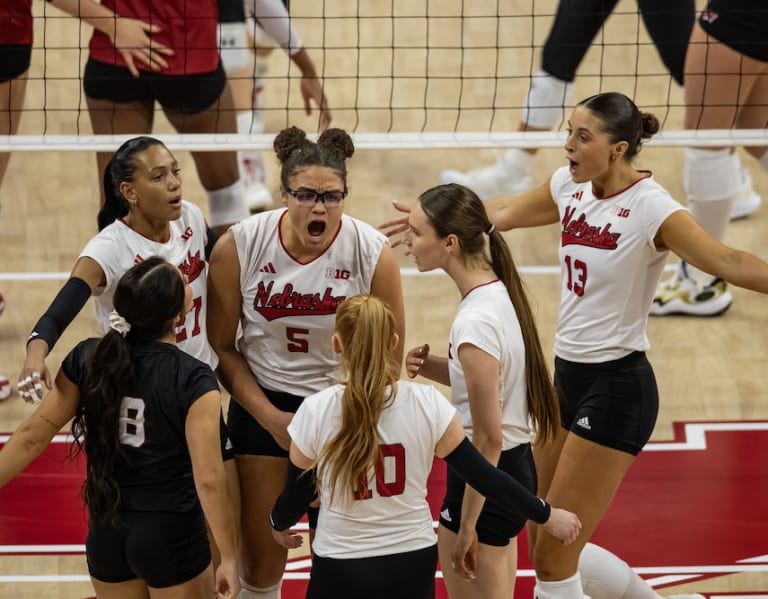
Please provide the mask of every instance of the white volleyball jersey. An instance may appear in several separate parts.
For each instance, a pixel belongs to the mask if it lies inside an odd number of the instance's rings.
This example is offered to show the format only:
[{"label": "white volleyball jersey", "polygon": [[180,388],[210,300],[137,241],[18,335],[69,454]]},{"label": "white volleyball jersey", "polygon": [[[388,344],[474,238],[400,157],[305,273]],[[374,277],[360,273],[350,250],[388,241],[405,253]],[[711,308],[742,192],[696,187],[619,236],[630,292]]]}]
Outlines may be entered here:
[{"label": "white volleyball jersey", "polygon": [[618,359],[634,351],[646,351],[649,347],[646,328],[649,309],[669,252],[656,250],[654,240],[662,224],[673,212],[686,209],[654,180],[651,174],[619,193],[600,199],[593,194],[591,181],[579,184],[572,181],[568,167],[562,167],[551,178],[550,189],[559,211],[562,229],[559,253],[562,281],[559,321],[556,334],[555,354],[565,360],[594,363]]},{"label": "white volleyball jersey", "polygon": [[139,234],[121,220],[117,220],[105,228],[90,240],[79,256],[94,259],[103,270],[106,278],[106,285],[95,292],[96,315],[103,332],[109,331],[108,315],[113,309],[113,297],[118,282],[122,275],[133,266],[152,256],[160,256],[177,267],[188,279],[193,292],[193,307],[183,322],[177,323],[176,334],[177,345],[180,349],[211,366],[214,370],[219,360],[209,345],[206,330],[207,292],[205,247],[207,242],[207,229],[203,214],[199,208],[193,204],[183,201],[181,218],[170,222],[170,237],[163,243],[153,241]]},{"label": "white volleyball jersey", "polygon": [[462,366],[457,353],[462,344],[470,344],[480,349],[499,361],[499,399],[501,411],[503,442],[502,450],[506,450],[531,441],[534,435],[527,405],[527,386],[525,376],[525,351],[521,328],[514,307],[504,284],[499,279],[471,289],[462,299],[449,334],[448,362],[452,401],[457,410],[458,416],[469,438],[474,435],[467,387]]},{"label": "white volleyball jersey", "polygon": [[372,278],[387,237],[369,225],[344,215],[337,235],[325,252],[308,263],[300,263],[284,248],[279,230],[282,217],[288,218],[286,210],[274,210],[251,216],[232,227],[239,259],[242,300],[240,351],[247,361],[258,382],[266,388],[305,397],[333,384],[333,373],[340,362],[331,345],[337,305],[344,299],[353,295],[370,293]]},{"label": "white volleyball jersey", "polygon": [[[400,380],[394,402],[382,412],[378,425],[384,462],[376,474],[370,473],[365,498],[347,500],[338,493],[331,502],[328,480],[320,480],[320,510],[317,530],[313,544],[314,553],[322,557],[343,558],[371,557],[418,550],[436,544],[436,537],[432,525],[432,518],[426,498],[428,477],[432,467],[435,447],[445,432],[456,411],[449,401],[432,386]],[[322,449],[340,431],[343,385],[335,385],[305,399],[288,428],[292,441],[301,452],[311,459],[316,459]]]}]

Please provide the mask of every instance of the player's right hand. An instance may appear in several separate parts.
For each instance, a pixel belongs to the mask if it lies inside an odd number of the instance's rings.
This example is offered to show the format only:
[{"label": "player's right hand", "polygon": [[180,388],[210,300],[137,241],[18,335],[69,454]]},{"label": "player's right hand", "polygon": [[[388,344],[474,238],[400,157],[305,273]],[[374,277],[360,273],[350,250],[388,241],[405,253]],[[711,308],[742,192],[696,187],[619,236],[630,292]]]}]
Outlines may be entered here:
[{"label": "player's right hand", "polygon": [[563,509],[552,507],[549,519],[542,526],[546,532],[558,538],[566,545],[575,541],[581,531],[582,525],[577,515],[573,513]]},{"label": "player's right hand", "polygon": [[406,357],[405,363],[406,371],[409,377],[410,378],[414,378],[419,375],[425,362],[428,357],[430,349],[428,343],[414,348],[409,351]]},{"label": "player's right hand", "polygon": [[397,211],[407,214],[405,216],[385,222],[378,226],[378,229],[382,231],[390,240],[390,246],[393,248],[403,243],[403,239],[402,234],[408,230],[408,220],[407,216],[411,211],[410,207],[404,205],[393,199],[392,204]]},{"label": "player's right hand", "polygon": [[36,404],[42,401],[45,391],[43,384],[48,389],[52,389],[52,377],[43,360],[28,357],[25,362],[19,377],[17,388],[18,392],[24,401],[30,404]]}]

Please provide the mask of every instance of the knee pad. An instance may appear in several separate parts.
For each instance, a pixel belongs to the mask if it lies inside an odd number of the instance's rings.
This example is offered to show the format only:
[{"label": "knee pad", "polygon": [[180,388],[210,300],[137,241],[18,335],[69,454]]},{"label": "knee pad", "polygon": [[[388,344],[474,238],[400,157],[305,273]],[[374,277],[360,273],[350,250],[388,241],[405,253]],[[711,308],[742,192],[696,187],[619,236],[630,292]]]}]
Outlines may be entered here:
[{"label": "knee pad", "polygon": [[733,198],[737,191],[739,183],[739,168],[737,162],[733,158],[730,148],[719,150],[712,150],[697,148],[687,148],[685,153],[684,166],[684,188],[688,197],[689,201],[704,202],[709,202]]},{"label": "knee pad", "polygon": [[248,42],[247,30],[245,22],[229,22],[227,23],[219,23],[218,28],[218,41],[222,65],[226,72],[229,73],[245,69],[249,65],[250,52]]},{"label": "knee pad", "polygon": [[624,596],[629,585],[633,573],[628,564],[612,553],[592,543],[587,543],[581,552],[579,558],[578,571],[580,575],[584,594],[596,599],[616,599]]},{"label": "knee pad", "polygon": [[208,224],[213,227],[224,225],[229,225],[237,223],[250,215],[245,198],[245,186],[243,180],[239,179],[236,183],[221,189],[207,191],[209,214]]},{"label": "knee pad", "polygon": [[534,599],[583,599],[582,587],[579,572],[566,579],[557,581],[542,581],[537,578],[534,588]]},{"label": "knee pad", "polygon": [[521,118],[521,122],[538,129],[549,129],[562,122],[564,118],[564,108],[571,103],[573,88],[573,83],[564,81],[556,78],[543,70],[539,70],[532,76],[530,87],[525,98]]},{"label": "knee pad", "polygon": [[240,578],[241,590],[238,599],[280,599],[282,581],[272,586],[265,588],[257,588],[248,584]]}]

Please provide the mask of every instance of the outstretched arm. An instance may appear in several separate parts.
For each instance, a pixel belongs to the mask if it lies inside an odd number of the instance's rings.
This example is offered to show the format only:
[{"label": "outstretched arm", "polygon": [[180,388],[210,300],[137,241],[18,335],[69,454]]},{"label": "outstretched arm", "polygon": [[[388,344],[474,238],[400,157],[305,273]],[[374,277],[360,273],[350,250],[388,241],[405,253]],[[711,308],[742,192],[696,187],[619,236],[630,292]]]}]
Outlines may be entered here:
[{"label": "outstretched arm", "polygon": [[[559,212],[550,192],[549,181],[534,189],[517,197],[500,197],[484,200],[483,203],[489,219],[500,231],[546,225],[558,222],[559,218]],[[393,204],[395,210],[406,215],[383,223],[377,227],[387,235],[393,248],[403,243],[402,236],[408,229],[407,215],[411,208],[395,200]]]},{"label": "outstretched arm", "polygon": [[459,476],[490,500],[507,509],[515,512],[543,525],[547,532],[559,538],[565,543],[570,543],[577,537],[582,525],[576,515],[564,510],[550,506],[542,499],[533,494],[518,481],[506,473],[494,467],[483,458],[465,435],[458,418],[454,416],[453,420],[436,447],[435,454],[445,459],[447,464],[457,472]]},{"label": "outstretched arm", "polygon": [[59,371],[52,391],[47,394],[32,415],[23,422],[0,451],[0,489],[21,472],[44,451],[54,437],[75,415],[79,400],[79,389],[63,372]]},{"label": "outstretched arm", "polygon": [[19,378],[18,389],[23,399],[29,403],[36,403],[42,400],[44,392],[42,384],[44,383],[49,390],[52,386],[51,376],[45,364],[45,358],[68,326],[79,313],[96,288],[105,285],[105,275],[100,265],[92,258],[84,256],[78,259],[68,280],[56,296],[44,315],[39,319],[28,339],[24,363]]},{"label": "outstretched arm", "polygon": [[741,287],[768,294],[768,263],[753,254],[724,245],[706,233],[688,212],[680,210],[670,215],[661,226],[656,237],[656,244],[659,249],[669,249],[686,261],[703,271]]}]

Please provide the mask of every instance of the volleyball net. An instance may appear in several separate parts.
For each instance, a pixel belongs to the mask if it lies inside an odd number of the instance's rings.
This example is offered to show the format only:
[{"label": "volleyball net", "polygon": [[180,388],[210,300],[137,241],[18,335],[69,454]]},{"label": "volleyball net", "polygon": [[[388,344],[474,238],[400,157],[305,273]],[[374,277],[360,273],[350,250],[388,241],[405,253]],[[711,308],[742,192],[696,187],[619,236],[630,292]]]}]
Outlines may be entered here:
[{"label": "volleyball net", "polygon": [[[540,67],[541,52],[557,8],[557,0],[292,0],[291,17],[324,83],[335,125],[350,131],[358,148],[455,148],[552,147],[563,145],[563,122],[548,132],[517,132],[521,111],[531,78]],[[44,2],[35,2],[35,42],[19,136],[0,136],[0,150],[22,151],[27,150],[86,149],[111,151],[130,135],[92,135],[81,79],[91,28]],[[633,0],[622,0],[599,32],[577,72],[573,95],[575,101],[603,91],[620,91],[633,98],[642,110],[654,113],[662,123],[662,131],[652,142],[661,145],[759,145],[768,143],[764,129],[697,131],[683,129],[683,94],[662,63]],[[259,74],[264,88],[257,98],[265,126],[265,133],[179,135],[170,128],[160,129],[168,146],[194,150],[263,149],[271,147],[274,134],[285,126],[296,125],[310,132],[317,128],[316,114],[306,116],[299,88],[300,73],[280,48],[254,58],[248,78]],[[163,119],[158,107],[158,124]]]}]

